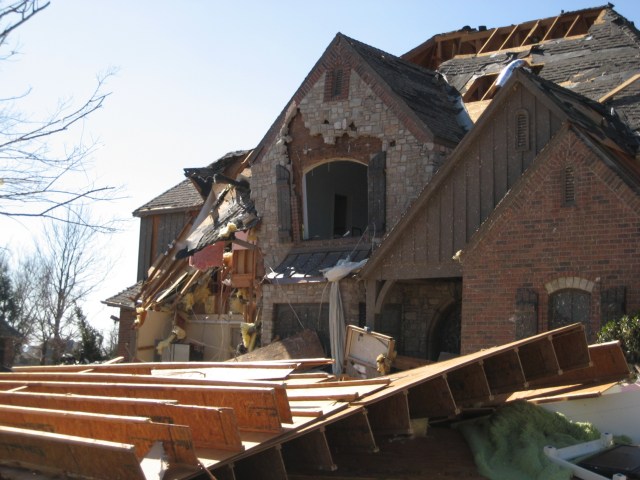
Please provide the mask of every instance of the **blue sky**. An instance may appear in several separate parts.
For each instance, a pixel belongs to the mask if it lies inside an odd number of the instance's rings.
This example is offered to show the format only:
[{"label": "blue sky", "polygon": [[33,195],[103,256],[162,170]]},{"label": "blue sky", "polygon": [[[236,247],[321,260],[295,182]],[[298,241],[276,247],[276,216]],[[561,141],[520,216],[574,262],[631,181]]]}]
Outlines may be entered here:
[{"label": "blue sky", "polygon": [[[553,16],[560,13],[605,4],[580,0],[522,2],[486,1],[435,2],[431,1],[302,1],[108,0],[53,0],[50,6],[19,29],[11,40],[21,53],[9,61],[0,63],[3,99],[32,89],[30,95],[16,106],[26,114],[38,118],[53,110],[60,99],[84,100],[92,92],[97,76],[110,69],[117,69],[104,89],[111,93],[104,106],[83,125],[83,137],[97,139],[101,147],[94,153],[91,174],[102,184],[122,186],[126,197],[98,210],[99,214],[127,218],[122,231],[109,238],[105,254],[113,265],[107,279],[84,306],[94,324],[105,329],[116,310],[102,306],[99,302],[135,282],[139,223],[130,216],[133,210],[182,180],[182,168],[204,166],[230,151],[255,147],[337,32],[399,56],[436,34],[456,30],[466,25],[494,27]],[[39,222],[19,222],[0,219],[0,242],[17,252],[39,226]],[[636,0],[615,1],[615,9],[630,20],[640,21],[640,3]],[[73,135],[64,141],[74,142]]]}]

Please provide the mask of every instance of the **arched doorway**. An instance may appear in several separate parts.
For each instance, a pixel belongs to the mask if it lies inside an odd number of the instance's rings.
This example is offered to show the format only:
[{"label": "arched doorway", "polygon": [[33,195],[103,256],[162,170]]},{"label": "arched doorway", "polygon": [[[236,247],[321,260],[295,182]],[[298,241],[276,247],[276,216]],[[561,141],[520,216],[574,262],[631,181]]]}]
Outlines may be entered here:
[{"label": "arched doorway", "polygon": [[452,356],[456,356],[460,354],[461,344],[461,300],[454,300],[442,310],[435,320],[435,322],[430,334],[429,349],[429,359],[435,361],[439,359],[441,355]]}]

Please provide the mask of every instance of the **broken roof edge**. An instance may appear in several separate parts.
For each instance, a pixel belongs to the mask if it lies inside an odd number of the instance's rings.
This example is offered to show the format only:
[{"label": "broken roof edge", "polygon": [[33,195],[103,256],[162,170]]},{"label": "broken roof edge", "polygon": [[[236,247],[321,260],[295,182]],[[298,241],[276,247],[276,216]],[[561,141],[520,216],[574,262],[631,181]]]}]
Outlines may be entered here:
[{"label": "broken roof edge", "polygon": [[[412,120],[410,126],[413,133],[421,142],[438,138],[407,104],[388,84],[349,42],[353,41],[412,65],[412,68],[420,68],[426,72],[437,73],[411,63],[396,56],[352,39],[342,33],[338,32],[308,73],[261,140],[255,148],[257,152],[252,158],[251,163],[259,163],[267,152],[265,147],[276,142],[280,134],[296,114],[296,110],[301,101],[311,90],[329,68],[332,63],[331,53],[342,44],[348,45],[347,53],[358,59],[360,64],[366,65],[368,73],[375,77],[377,82],[368,81],[360,75],[363,81],[373,88],[378,82],[386,87],[387,93],[391,95],[397,107],[402,108],[402,113],[410,116]],[[456,144],[448,140],[443,143],[451,143],[453,147]],[[374,89],[375,94],[380,96],[380,92]]]},{"label": "broken roof edge", "polygon": [[[482,29],[478,28],[473,28],[466,26],[458,30],[436,34],[426,40],[412,49],[401,55],[401,58],[411,62],[416,62],[418,57],[423,54],[430,48],[442,40],[451,40],[466,35],[483,33],[488,41],[493,33],[500,29],[507,28],[515,28],[529,24],[535,24],[538,22],[551,21],[551,20],[574,15],[607,10],[614,11],[613,4],[609,3],[601,6],[582,9],[565,12],[563,11],[560,15],[523,21],[516,24],[504,25]],[[455,55],[449,58],[439,60],[435,68],[439,68],[440,64],[447,60],[455,57]],[[502,50],[493,50],[485,53],[491,54]],[[548,39],[547,41],[558,40],[556,39]]]}]

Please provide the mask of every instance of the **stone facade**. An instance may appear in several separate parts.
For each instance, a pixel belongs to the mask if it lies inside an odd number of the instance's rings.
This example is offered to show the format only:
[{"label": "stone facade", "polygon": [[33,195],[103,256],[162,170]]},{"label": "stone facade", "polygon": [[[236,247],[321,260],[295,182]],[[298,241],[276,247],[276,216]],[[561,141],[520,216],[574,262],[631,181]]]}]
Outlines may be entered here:
[{"label": "stone facade", "polygon": [[[387,297],[385,304],[392,307],[390,313],[384,311],[376,317],[375,330],[393,336],[396,340],[396,347],[400,355],[436,360],[440,354],[438,329],[441,321],[447,321],[450,310],[460,299],[460,282],[451,280],[430,280],[412,283],[398,283],[392,288]],[[391,313],[393,320],[384,318]],[[398,321],[398,326],[389,323]],[[394,306],[400,307],[395,310]]]},{"label": "stone facade", "polygon": [[[372,155],[380,151],[386,151],[386,231],[395,224],[412,200],[416,198],[450,150],[447,146],[431,142],[419,142],[393,111],[355,71],[351,70],[347,84],[349,89],[347,98],[327,101],[325,92],[326,70],[323,74],[313,73],[309,77],[318,79],[297,102],[293,102],[286,114],[278,136],[271,144],[266,145],[260,160],[252,165],[252,196],[262,220],[257,232],[267,272],[279,264],[292,247],[324,248],[339,245],[348,247],[359,240],[353,238],[319,241],[302,241],[302,176],[315,165],[334,160],[348,160],[367,165]],[[315,285],[311,284],[282,286],[264,285],[262,303],[263,341],[269,343],[272,330],[273,304],[297,301],[305,303],[320,302],[324,283]],[[278,164],[284,166],[291,172],[292,242],[281,242],[278,235],[278,213],[275,169]],[[348,321],[352,323],[360,302],[364,302],[364,290],[360,287],[350,286],[352,281],[343,281],[340,287],[352,293],[342,293]]]},{"label": "stone facade", "polygon": [[[584,141],[570,130],[566,130],[551,142],[519,184],[506,197],[490,225],[483,229],[463,256],[464,278],[462,320],[463,354],[512,341],[516,338],[516,326],[523,306],[529,305],[538,332],[549,329],[549,299],[557,291],[576,290],[588,294],[590,323],[585,327],[592,343],[601,324],[604,294],[609,291],[622,288],[626,293],[624,300],[627,313],[640,309],[640,247],[637,240],[640,229],[640,198],[605,163]],[[574,179],[575,201],[569,204],[562,199],[566,189],[564,172],[571,167]]]}]

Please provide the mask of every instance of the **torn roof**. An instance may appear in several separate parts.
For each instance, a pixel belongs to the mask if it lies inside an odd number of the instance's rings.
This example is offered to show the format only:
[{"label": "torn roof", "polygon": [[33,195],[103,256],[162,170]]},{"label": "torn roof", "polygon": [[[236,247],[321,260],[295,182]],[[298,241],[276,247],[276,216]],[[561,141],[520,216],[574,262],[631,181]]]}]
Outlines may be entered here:
[{"label": "torn roof", "polygon": [[290,112],[301,102],[314,84],[328,71],[334,67],[336,56],[348,64],[397,115],[404,120],[409,131],[421,141],[431,141],[435,139],[454,147],[465,134],[469,123],[468,115],[460,103],[460,95],[437,73],[338,33],[274,122],[256,149],[252,162],[258,162],[267,149],[262,148],[276,140],[282,127],[288,120]]},{"label": "torn roof", "polygon": [[[239,151],[230,152],[206,167],[200,168],[184,168],[184,175],[191,180],[197,189],[204,198],[208,196],[213,184],[213,179],[216,174],[228,173],[227,169],[234,166],[240,160],[244,160],[251,151],[249,150],[237,150]],[[233,178],[236,175],[230,174]]]},{"label": "torn roof", "polygon": [[523,74],[556,105],[566,114],[567,118],[587,131],[600,143],[608,143],[607,140],[611,140],[621,149],[631,156],[635,154],[640,144],[640,140],[625,122],[621,120],[616,111],[600,103],[554,83],[524,70]]},{"label": "torn roof", "polygon": [[466,132],[465,123],[460,121],[459,116],[462,110],[459,93],[446,82],[439,73],[421,67],[393,55],[340,34],[337,34],[348,42],[361,57],[429,128],[435,136],[453,143],[457,144]]},{"label": "torn roof", "polygon": [[[244,179],[236,181],[227,178],[219,174],[213,174],[214,178],[208,180],[211,185],[220,181],[230,184],[218,196],[216,201],[208,215],[208,219],[204,220],[192,230],[187,239],[187,246],[178,251],[176,258],[183,258],[191,255],[208,246],[222,240],[234,240],[233,231],[245,231],[255,226],[260,220],[253,201],[250,196],[250,186],[248,180]],[[206,204],[203,208],[207,208]]]},{"label": "torn roof", "polygon": [[371,248],[367,247],[323,249],[312,251],[308,249],[290,251],[279,265],[267,275],[268,279],[275,283],[290,283],[316,281],[325,281],[322,270],[336,266],[339,260],[347,260],[353,262],[358,262],[368,258],[371,252]]},{"label": "torn roof", "polygon": [[467,25],[458,30],[435,35],[410,51],[402,55],[402,58],[430,69],[436,70],[443,63],[457,56],[488,55],[500,50],[525,47],[547,41],[583,34],[600,16],[603,10],[611,6],[609,5],[567,12],[562,11],[560,15],[543,19],[533,20],[514,25],[488,28],[483,25],[473,28]]},{"label": "torn roof", "polygon": [[[516,69],[487,109],[487,113],[480,118],[474,127],[450,155],[447,160],[383,239],[383,240],[359,275],[365,278],[371,276],[383,264],[385,257],[391,254],[421,212],[426,211],[429,203],[451,177],[452,172],[469,157],[469,147],[479,137],[487,133],[485,127],[493,122],[493,113],[505,107],[508,103],[510,95],[518,95],[516,86],[520,84],[545,101],[546,105],[553,110],[562,123],[570,123],[591,140],[590,144],[600,153],[599,158],[635,192],[640,195],[640,166],[635,159],[635,153],[638,149],[638,138],[610,108],[553,83],[536,75],[524,68]],[[496,199],[497,205],[503,200]]]},{"label": "torn roof", "polygon": [[[496,75],[513,59],[525,59],[540,76],[596,101],[600,101],[617,110],[634,130],[640,130],[640,86],[637,81],[640,70],[640,34],[632,24],[609,6],[598,8],[565,13],[557,18],[567,22],[571,20],[582,25],[582,30],[567,27],[534,44],[530,42],[536,21],[509,27],[513,33],[520,27],[524,28],[520,35],[527,33],[529,40],[524,40],[519,44],[505,40],[500,48],[480,53],[483,47],[476,52],[452,56],[441,63],[438,70],[465,96],[477,79],[491,74]],[[544,19],[536,22],[547,22],[553,19]]]},{"label": "torn roof", "polygon": [[133,211],[133,215],[139,217],[152,214],[161,213],[166,213],[172,211],[184,211],[195,210],[201,207],[204,202],[203,198],[193,184],[188,178],[179,183],[140,207]]}]

